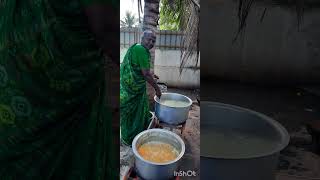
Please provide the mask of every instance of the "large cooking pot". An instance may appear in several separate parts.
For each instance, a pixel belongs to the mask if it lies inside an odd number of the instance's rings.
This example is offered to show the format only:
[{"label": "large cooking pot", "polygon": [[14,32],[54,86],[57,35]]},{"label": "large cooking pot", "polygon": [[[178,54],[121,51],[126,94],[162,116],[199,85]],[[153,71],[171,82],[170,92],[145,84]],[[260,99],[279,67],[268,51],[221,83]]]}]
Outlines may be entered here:
[{"label": "large cooking pot", "polygon": [[[289,135],[285,128],[277,122],[262,114],[246,109],[231,105],[226,104],[201,101],[201,149],[201,178],[213,180],[275,180],[275,173],[278,162],[279,152],[289,144]],[[244,153],[240,153],[239,149],[235,148],[226,148],[218,152],[215,148],[220,148],[219,144],[226,143],[224,147],[229,147],[230,143],[236,143],[229,141],[221,141],[224,139],[235,131],[238,131],[255,134],[263,139],[266,138],[270,144],[265,146],[253,146],[248,143],[247,147],[251,147]],[[248,137],[235,136],[232,138],[239,142],[245,143]],[[212,134],[219,130],[225,131],[222,140],[215,135]]]},{"label": "large cooking pot", "polygon": [[163,93],[161,97],[161,100],[176,100],[183,101],[189,103],[184,107],[173,107],[162,104],[160,102],[159,98],[156,96],[154,96],[155,104],[155,114],[159,121],[174,125],[176,125],[184,123],[188,118],[190,108],[192,104],[192,100],[186,96],[176,93]]},{"label": "large cooking pot", "polygon": [[[185,145],[182,139],[176,134],[167,130],[161,129],[150,129],[142,132],[135,137],[132,143],[132,147],[135,158],[135,164],[136,170],[140,177],[146,180],[166,180],[170,179],[174,177],[174,172],[177,170],[179,163],[185,152]],[[148,161],[142,158],[138,152],[138,148],[145,143],[149,142],[151,141],[156,141],[170,144],[178,151],[179,155],[175,160],[165,163],[157,163]]]}]

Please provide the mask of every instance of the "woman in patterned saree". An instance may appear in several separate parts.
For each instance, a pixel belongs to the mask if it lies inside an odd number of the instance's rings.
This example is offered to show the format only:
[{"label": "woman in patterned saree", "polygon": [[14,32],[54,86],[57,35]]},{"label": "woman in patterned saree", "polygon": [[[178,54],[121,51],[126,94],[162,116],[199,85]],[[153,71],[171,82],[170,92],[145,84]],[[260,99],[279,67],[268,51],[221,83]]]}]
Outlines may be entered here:
[{"label": "woman in patterned saree", "polygon": [[110,0],[0,0],[0,179],[11,180],[95,180],[118,179],[118,157],[114,154],[115,141],[112,137],[112,121],[111,116],[112,110],[107,103],[106,94],[105,59],[111,59],[118,63],[119,50],[113,46],[118,43],[118,19],[114,20],[118,13],[118,2]]},{"label": "woman in patterned saree", "polygon": [[146,129],[149,123],[150,116],[148,99],[146,89],[146,81],[155,89],[157,97],[161,97],[161,92],[154,78],[159,78],[150,71],[150,54],[149,50],[153,48],[156,39],[156,35],[151,31],[143,31],[143,35],[141,44],[135,44],[130,47],[127,52],[121,65],[120,72],[120,115],[121,137],[122,142],[127,145],[131,145],[133,139],[137,134]]}]

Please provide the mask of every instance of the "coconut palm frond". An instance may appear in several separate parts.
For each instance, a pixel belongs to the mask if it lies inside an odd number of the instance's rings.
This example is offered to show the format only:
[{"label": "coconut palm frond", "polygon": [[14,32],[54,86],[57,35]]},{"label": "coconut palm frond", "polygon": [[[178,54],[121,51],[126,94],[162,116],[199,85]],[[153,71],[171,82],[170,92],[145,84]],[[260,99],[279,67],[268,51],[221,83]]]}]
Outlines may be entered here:
[{"label": "coconut palm frond", "polygon": [[[296,12],[297,18],[297,27],[299,28],[303,20],[304,13],[306,8],[309,8],[320,7],[320,1],[308,0],[270,0],[271,5],[275,6],[273,7],[278,7],[290,9]],[[237,33],[234,39],[234,41],[236,41],[241,33],[244,29],[246,25],[246,21],[253,3],[263,3],[263,0],[239,0],[238,11],[238,15],[239,23]],[[267,11],[267,8],[265,8],[260,19],[260,22],[262,22],[264,18]]]},{"label": "coconut palm frond", "polygon": [[260,24],[262,22],[266,14],[267,10],[267,8],[264,8],[264,10],[260,18]]},{"label": "coconut palm frond", "polygon": [[195,65],[198,65],[200,51],[200,47],[199,43],[200,43],[199,37],[200,27],[200,0],[161,0],[160,13],[160,28],[163,28],[167,30],[178,30],[183,32],[183,37],[181,40],[181,55],[180,74],[185,66],[186,66],[187,62],[195,62]]},{"label": "coconut palm frond", "polygon": [[200,1],[192,0],[191,1],[192,3],[200,9]]},{"label": "coconut palm frond", "polygon": [[126,10],[125,16],[122,21],[121,19],[120,22],[120,26],[123,27],[131,28],[135,26],[138,21],[138,20],[131,12],[127,11]]},{"label": "coconut palm frond", "polygon": [[160,29],[165,30],[179,30],[184,26],[182,18],[183,17],[185,12],[183,0],[161,0],[160,3],[160,17],[159,21]]},{"label": "coconut palm frond", "polygon": [[255,0],[239,0],[238,9],[238,17],[239,21],[238,28],[236,35],[233,41],[234,43],[237,40],[242,31],[245,27],[246,25],[246,21],[250,11],[252,5],[254,1]]},{"label": "coconut palm frond", "polygon": [[193,62],[195,62],[195,65],[198,65],[199,60],[200,48],[200,41],[199,37],[200,27],[200,0],[185,0],[186,14],[188,18],[187,19],[184,15],[186,23],[185,21],[186,26],[183,30],[184,34],[183,38],[181,42],[182,47],[181,52],[181,57],[180,72],[181,74],[182,70],[186,65],[188,61]]}]

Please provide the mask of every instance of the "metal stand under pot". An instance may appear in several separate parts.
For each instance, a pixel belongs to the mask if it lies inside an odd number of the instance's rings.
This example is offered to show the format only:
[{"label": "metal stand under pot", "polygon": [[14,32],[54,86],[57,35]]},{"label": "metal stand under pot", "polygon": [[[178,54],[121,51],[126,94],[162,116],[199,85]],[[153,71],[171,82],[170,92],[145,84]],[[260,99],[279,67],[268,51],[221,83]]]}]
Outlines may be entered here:
[{"label": "metal stand under pot", "polygon": [[183,132],[185,128],[186,122],[186,121],[180,124],[176,125],[169,124],[165,122],[159,121],[157,117],[156,117],[154,112],[150,112],[152,115],[149,125],[147,129],[151,129],[155,128],[166,129],[168,128],[171,132],[172,131],[175,129],[180,131],[181,135],[182,136],[183,136]]},{"label": "metal stand under pot", "polygon": [[186,122],[186,121],[181,124],[174,125],[159,121],[158,122],[157,128],[165,129],[167,128],[171,131],[173,131],[175,129],[180,130],[181,136],[183,136],[183,132],[185,128]]}]

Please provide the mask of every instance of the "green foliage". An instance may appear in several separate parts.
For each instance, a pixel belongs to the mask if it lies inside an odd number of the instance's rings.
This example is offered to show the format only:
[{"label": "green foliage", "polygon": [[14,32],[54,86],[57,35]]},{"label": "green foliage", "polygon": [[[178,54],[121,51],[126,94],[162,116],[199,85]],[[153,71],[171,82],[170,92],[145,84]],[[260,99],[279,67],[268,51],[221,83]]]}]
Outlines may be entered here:
[{"label": "green foliage", "polygon": [[127,11],[126,10],[125,16],[122,21],[121,19],[120,22],[120,26],[123,27],[128,28],[132,28],[136,26],[138,22],[138,18],[135,17],[131,12]]},{"label": "green foliage", "polygon": [[185,4],[184,5],[183,0],[161,0],[160,3],[160,17],[159,22],[160,30],[180,30],[184,27],[183,21],[184,23],[183,19],[187,13],[186,9],[184,8]]}]

